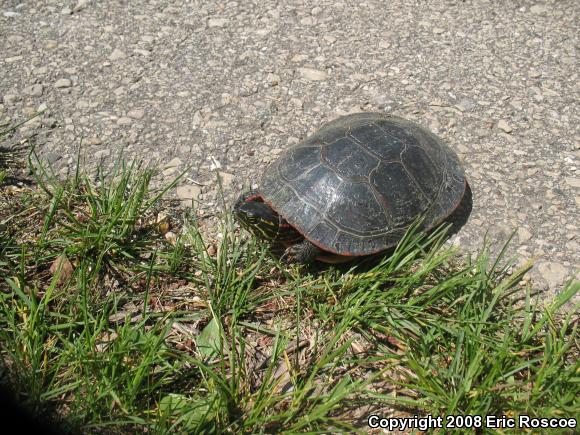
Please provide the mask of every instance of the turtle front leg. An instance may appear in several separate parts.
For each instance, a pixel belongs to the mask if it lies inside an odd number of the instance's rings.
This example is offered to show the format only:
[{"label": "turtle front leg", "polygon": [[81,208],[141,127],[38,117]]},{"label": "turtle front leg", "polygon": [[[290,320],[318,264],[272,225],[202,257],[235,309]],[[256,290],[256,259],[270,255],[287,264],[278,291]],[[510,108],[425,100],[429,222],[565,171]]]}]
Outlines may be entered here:
[{"label": "turtle front leg", "polygon": [[309,264],[313,262],[323,251],[319,248],[307,240],[305,240],[287,248],[284,253],[282,257],[284,259],[289,263]]}]

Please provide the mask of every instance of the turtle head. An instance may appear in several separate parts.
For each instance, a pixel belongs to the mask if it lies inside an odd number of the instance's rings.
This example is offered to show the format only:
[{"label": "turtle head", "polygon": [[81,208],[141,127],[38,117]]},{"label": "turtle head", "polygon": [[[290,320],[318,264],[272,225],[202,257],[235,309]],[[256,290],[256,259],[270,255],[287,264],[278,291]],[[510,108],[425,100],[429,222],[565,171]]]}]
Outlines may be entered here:
[{"label": "turtle head", "polygon": [[240,196],[234,207],[234,214],[239,223],[255,235],[266,240],[275,241],[279,239],[281,234],[281,226],[285,221],[267,204],[263,201],[260,195],[255,192],[250,192]]}]

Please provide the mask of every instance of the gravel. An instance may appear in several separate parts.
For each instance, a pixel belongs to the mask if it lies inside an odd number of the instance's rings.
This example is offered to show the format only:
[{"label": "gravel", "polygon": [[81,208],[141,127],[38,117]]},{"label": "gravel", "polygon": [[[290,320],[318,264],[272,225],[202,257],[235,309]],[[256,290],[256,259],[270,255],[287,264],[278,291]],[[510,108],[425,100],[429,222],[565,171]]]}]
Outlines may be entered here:
[{"label": "gravel", "polygon": [[[211,1],[134,1],[130,2],[70,1],[24,2],[9,0],[0,5],[0,121],[20,122],[40,107],[45,109],[42,122],[21,126],[21,137],[36,141],[38,152],[52,161],[58,173],[67,174],[81,141],[86,166],[111,165],[122,148],[124,157],[160,166],[159,184],[189,167],[181,188],[174,193],[186,204],[200,198],[199,213],[211,216],[220,205],[217,177],[219,170],[227,201],[232,201],[243,190],[257,183],[266,165],[283,151],[333,118],[356,111],[382,111],[406,117],[428,127],[454,147],[464,163],[473,194],[473,209],[469,221],[451,241],[468,252],[478,249],[486,233],[497,248],[513,231],[517,231],[511,250],[523,259],[532,257],[540,259],[533,273],[537,283],[555,289],[580,267],[578,251],[580,211],[580,125],[578,113],[579,82],[577,63],[579,2],[571,0],[497,2],[488,0],[406,2],[402,0],[349,2],[337,0],[319,2],[316,7],[305,7],[302,1],[223,2]],[[167,166],[179,158],[180,165]]]}]

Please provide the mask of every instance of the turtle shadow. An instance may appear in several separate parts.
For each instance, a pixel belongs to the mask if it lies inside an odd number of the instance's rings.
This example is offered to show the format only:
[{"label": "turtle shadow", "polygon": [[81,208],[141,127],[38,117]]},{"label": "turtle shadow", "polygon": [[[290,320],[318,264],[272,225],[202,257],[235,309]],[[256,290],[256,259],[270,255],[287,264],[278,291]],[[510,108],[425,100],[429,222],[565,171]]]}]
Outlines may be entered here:
[{"label": "turtle shadow", "polygon": [[447,223],[451,224],[451,225],[447,232],[447,236],[448,238],[458,233],[461,228],[466,224],[472,211],[473,201],[472,191],[470,186],[468,182],[466,182],[466,186],[464,194],[459,204],[452,214],[446,218],[442,223]]},{"label": "turtle shadow", "polygon": [[[396,249],[396,246],[377,254],[365,257],[361,257],[348,262],[332,264],[317,261],[311,264],[303,266],[307,272],[318,273],[323,272],[331,269],[338,270],[344,273],[352,271],[363,273],[375,267],[386,257],[392,256]],[[472,189],[467,181],[464,194],[456,209],[445,219],[438,225],[425,232],[428,236],[439,229],[441,225],[449,225],[444,237],[447,240],[459,232],[462,227],[466,224],[472,211],[473,201]]]}]

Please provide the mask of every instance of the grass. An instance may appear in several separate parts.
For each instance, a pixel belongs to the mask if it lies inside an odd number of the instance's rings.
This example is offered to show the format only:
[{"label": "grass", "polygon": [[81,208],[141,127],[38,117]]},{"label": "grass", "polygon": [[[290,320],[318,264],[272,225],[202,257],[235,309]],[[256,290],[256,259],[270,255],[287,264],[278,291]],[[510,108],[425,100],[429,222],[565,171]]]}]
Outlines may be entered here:
[{"label": "grass", "polygon": [[[152,170],[124,164],[121,157],[111,173],[92,179],[79,170],[71,180],[61,181],[36,164],[36,188],[0,189],[0,347],[5,385],[11,386],[17,399],[35,414],[61,425],[62,430],[107,433],[235,433],[310,432],[314,433],[366,431],[367,416],[526,415],[541,417],[579,417],[578,308],[569,306],[580,285],[571,280],[553,301],[541,306],[521,279],[530,266],[515,270],[502,257],[492,258],[486,245],[476,257],[466,262],[444,245],[445,228],[426,235],[411,229],[392,254],[377,261],[335,268],[301,269],[280,264],[263,244],[240,232],[227,211],[220,215],[220,238],[209,240],[195,212],[181,213],[168,207],[162,197],[178,180],[159,190],[151,189]],[[496,432],[482,427],[481,433]]]}]

